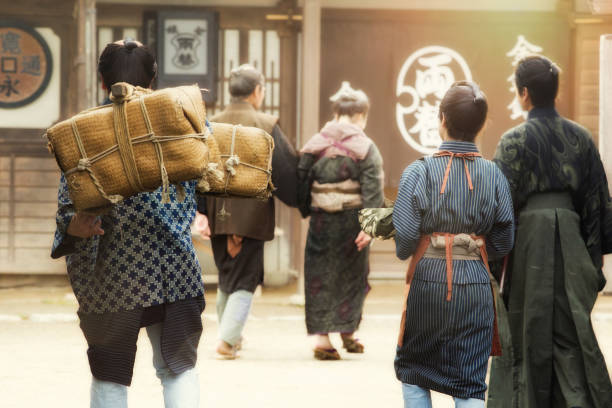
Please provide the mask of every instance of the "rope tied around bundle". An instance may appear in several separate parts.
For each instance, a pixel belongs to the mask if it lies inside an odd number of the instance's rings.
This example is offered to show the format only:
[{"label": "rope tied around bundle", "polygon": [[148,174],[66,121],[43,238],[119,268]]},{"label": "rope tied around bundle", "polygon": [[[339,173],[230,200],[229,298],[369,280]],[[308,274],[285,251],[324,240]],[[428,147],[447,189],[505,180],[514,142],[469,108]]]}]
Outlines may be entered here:
[{"label": "rope tied around bundle", "polygon": [[66,172],[66,176],[68,176],[75,171],[86,171],[89,175],[92,181],[104,199],[105,199],[114,205],[124,199],[121,195],[107,195],[102,187],[100,182],[95,175],[91,167],[92,161],[88,158],[74,118],[71,122],[72,131],[81,157],[76,168],[69,172]]},{"label": "rope tied around bundle", "polygon": [[90,158],[80,158],[77,166],[77,170],[82,171],[84,171],[91,167],[91,161],[88,159]]},{"label": "rope tied around bundle", "polygon": [[[139,99],[141,110],[150,139],[154,146],[159,164],[162,184],[162,203],[166,203],[170,202],[169,185],[169,180],[167,170],[165,166],[162,149],[160,144],[162,139],[154,133],[148,112],[144,100],[144,95],[140,95]],[[181,190],[183,198],[185,195],[184,189]]]},{"label": "rope tied around bundle", "polygon": [[[237,176],[237,166],[243,166],[248,167],[265,173],[267,176],[267,181],[266,186],[262,191],[269,189],[273,191],[274,187],[271,181],[272,171],[268,168],[263,168],[250,163],[241,161],[240,157],[235,152],[237,134],[242,125],[234,125],[232,128],[232,132],[229,155],[220,154],[220,158],[226,158],[224,163],[225,167],[225,172],[228,173],[225,179],[225,183],[223,191],[224,194],[228,194],[228,189],[230,181],[230,176]],[[274,147],[270,146],[269,155],[270,164],[271,164],[273,148]]]},{"label": "rope tied around bundle", "polygon": [[235,176],[237,172],[235,168],[240,164],[240,159],[235,153],[235,141],[238,128],[242,125],[234,125],[232,129],[232,133],[230,149],[229,156],[225,162],[225,166],[226,170],[229,174],[225,181],[224,191],[227,195],[227,190],[229,185],[230,177],[228,176]]},{"label": "rope tied around bundle", "polygon": [[[110,99],[113,103],[113,121],[116,144],[94,156],[88,157],[75,119],[70,120],[72,131],[81,157],[75,167],[64,172],[67,177],[77,172],[87,171],[94,185],[102,197],[111,204],[115,204],[123,200],[122,195],[107,195],[92,168],[93,164],[115,152],[119,152],[128,183],[133,190],[139,192],[146,191],[141,181],[133,149],[133,145],[147,142],[151,142],[155,149],[159,165],[162,188],[162,203],[170,202],[169,186],[170,182],[167,170],[164,161],[163,152],[161,146],[163,142],[194,138],[206,141],[210,135],[209,129],[205,126],[203,132],[194,134],[161,136],[155,134],[144,100],[145,95],[152,93],[152,90],[133,86],[126,83],[116,83],[111,88]],[[147,129],[147,134],[132,138],[130,136],[127,115],[127,102],[139,98],[142,115]],[[180,184],[175,184],[178,201],[184,201],[186,194],[184,187]],[[85,112],[96,110],[105,107],[95,107]],[[53,152],[53,147],[49,142],[49,150]]]},{"label": "rope tied around bundle", "polygon": [[232,155],[227,159],[225,163],[227,171],[233,176],[235,176],[237,171],[236,172],[235,166],[241,165],[240,164],[240,160],[239,156],[235,155]]}]

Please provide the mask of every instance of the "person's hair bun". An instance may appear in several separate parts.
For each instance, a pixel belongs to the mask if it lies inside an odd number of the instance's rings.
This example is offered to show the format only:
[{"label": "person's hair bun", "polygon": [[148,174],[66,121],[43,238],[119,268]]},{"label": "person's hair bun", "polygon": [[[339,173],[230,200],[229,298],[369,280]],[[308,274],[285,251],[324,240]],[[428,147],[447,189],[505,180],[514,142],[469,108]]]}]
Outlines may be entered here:
[{"label": "person's hair bun", "polygon": [[445,120],[446,128],[451,138],[459,140],[472,142],[483,127],[485,122],[488,110],[488,105],[485,93],[481,91],[478,85],[471,81],[460,81],[454,83],[446,93],[440,104],[439,113],[439,120]]},{"label": "person's hair bun", "polygon": [[369,102],[367,95],[361,90],[353,89],[348,81],[343,81],[339,90],[333,95],[329,99],[332,103],[336,103],[341,101],[354,102]]},{"label": "person's hair bun", "polygon": [[353,116],[356,114],[367,114],[370,106],[369,100],[366,94],[361,90],[353,89],[348,81],[343,81],[341,87],[335,94],[330,97],[330,101],[332,102],[332,109],[335,115],[342,116]]},{"label": "person's hair bun", "polygon": [[479,91],[476,95],[473,100],[474,104],[479,105],[487,104],[486,103],[486,99],[482,93],[482,92]]},{"label": "person's hair bun", "polygon": [[125,48],[129,51],[138,47],[138,43],[132,40],[126,40],[124,43]]},{"label": "person's hair bun", "polygon": [[555,63],[551,62],[550,71],[553,77],[558,77],[559,73],[560,73],[560,69],[559,68]]}]

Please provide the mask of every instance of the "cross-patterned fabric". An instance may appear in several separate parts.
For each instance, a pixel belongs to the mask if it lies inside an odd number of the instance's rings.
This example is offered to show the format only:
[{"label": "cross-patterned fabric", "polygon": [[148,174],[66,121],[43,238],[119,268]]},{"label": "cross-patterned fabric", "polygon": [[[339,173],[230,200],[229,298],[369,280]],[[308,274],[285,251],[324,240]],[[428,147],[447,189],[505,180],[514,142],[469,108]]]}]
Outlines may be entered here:
[{"label": "cross-patterned fabric", "polygon": [[66,181],[62,174],[58,195],[57,227],[51,256],[57,258],[66,255],[67,269],[71,284],[79,304],[79,313],[99,313],[114,312],[178,301],[203,295],[204,291],[200,266],[193,247],[190,228],[196,210],[195,191],[195,181],[182,183],[186,191],[186,199],[182,202],[178,201],[175,186],[170,187],[170,203],[162,204],[161,189],[148,193],[142,193],[129,198],[114,206],[108,213],[101,216],[104,235],[85,239],[76,238],[65,233],[75,211],[69,196]]}]

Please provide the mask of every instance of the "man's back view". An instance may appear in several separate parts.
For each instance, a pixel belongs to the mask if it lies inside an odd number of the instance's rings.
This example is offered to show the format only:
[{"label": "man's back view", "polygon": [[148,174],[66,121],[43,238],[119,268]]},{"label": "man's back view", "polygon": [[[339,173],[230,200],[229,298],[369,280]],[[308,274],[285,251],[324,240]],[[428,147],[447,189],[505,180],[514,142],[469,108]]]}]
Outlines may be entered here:
[{"label": "man's back view", "polygon": [[[220,339],[216,352],[227,358],[234,358],[236,350],[240,348],[243,330],[251,305],[253,293],[258,285],[263,282],[263,262],[264,242],[274,239],[275,219],[274,199],[263,200],[240,198],[209,198],[199,200],[198,210],[208,216],[211,234],[211,241],[216,265],[219,271],[219,285],[217,303]],[[277,117],[258,111],[263,103],[265,92],[263,75],[252,66],[242,65],[231,72],[229,87],[232,100],[225,110],[212,117],[211,121],[260,128],[273,136],[275,146],[272,161],[272,181],[276,188],[274,194],[286,204],[293,207],[297,206],[296,180],[297,176],[297,153],[280,129]]]}]

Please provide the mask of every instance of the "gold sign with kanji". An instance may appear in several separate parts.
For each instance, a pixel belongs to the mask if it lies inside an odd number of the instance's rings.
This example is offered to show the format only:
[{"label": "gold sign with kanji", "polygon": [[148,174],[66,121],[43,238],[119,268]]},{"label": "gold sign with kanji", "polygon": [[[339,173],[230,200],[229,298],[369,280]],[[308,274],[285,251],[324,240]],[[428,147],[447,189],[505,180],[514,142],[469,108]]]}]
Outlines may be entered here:
[{"label": "gold sign with kanji", "polygon": [[49,48],[43,37],[33,28],[20,23],[0,20],[0,108],[17,108],[32,103],[45,91],[51,76],[53,63]]}]

